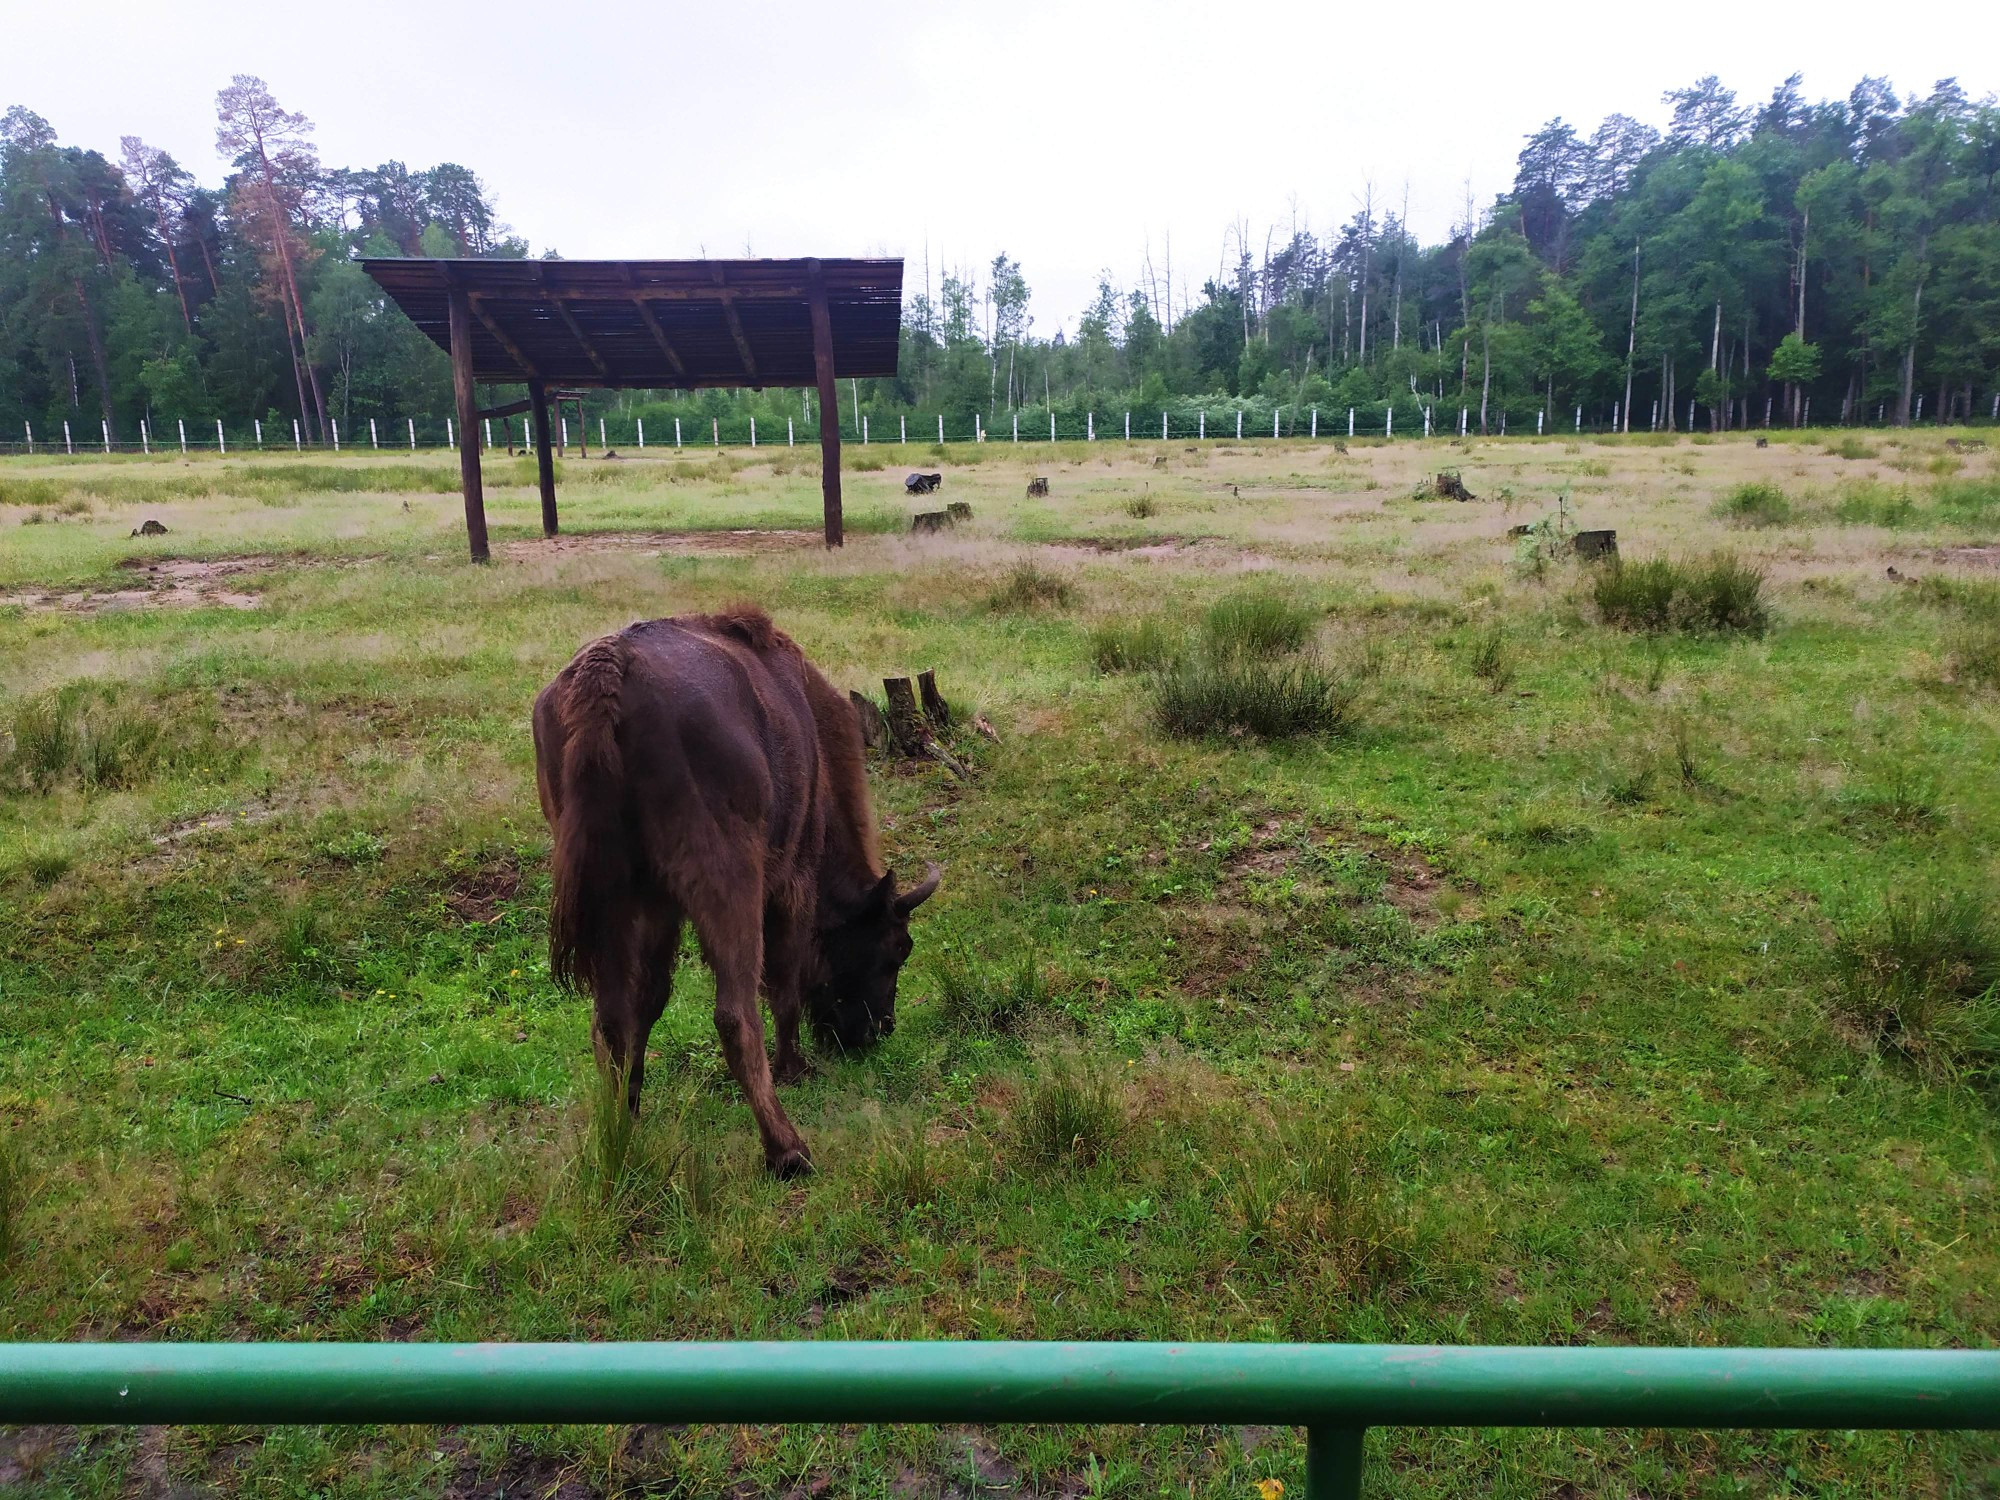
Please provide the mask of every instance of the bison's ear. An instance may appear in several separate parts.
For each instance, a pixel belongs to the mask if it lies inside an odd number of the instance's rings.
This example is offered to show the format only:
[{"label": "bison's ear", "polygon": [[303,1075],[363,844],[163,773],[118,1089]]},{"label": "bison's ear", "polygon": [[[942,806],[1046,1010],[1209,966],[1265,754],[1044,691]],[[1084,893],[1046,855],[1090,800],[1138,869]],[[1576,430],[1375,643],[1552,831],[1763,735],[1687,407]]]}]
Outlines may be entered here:
[{"label": "bison's ear", "polygon": [[878,914],[887,915],[893,910],[896,897],[894,871],[888,871],[864,899],[862,909],[865,914],[873,915]]},{"label": "bison's ear", "polygon": [[926,878],[920,883],[895,898],[895,905],[898,912],[905,916],[911,913],[935,892],[941,882],[941,870],[937,864],[929,863]]}]

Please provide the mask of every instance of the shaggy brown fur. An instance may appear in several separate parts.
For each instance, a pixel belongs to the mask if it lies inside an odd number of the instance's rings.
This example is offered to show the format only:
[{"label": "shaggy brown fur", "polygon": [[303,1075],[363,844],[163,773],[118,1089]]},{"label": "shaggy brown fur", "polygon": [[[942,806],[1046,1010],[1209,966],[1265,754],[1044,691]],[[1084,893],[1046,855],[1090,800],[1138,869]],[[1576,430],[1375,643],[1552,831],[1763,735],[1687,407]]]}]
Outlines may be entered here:
[{"label": "shaggy brown fur", "polygon": [[629,1108],[638,1109],[648,1035],[667,1003],[684,922],[692,923],[716,982],[715,1020],[725,1056],[756,1117],[769,1165],[783,1176],[810,1169],[810,1152],[778,1103],[756,995],[763,989],[777,1027],[776,1081],[793,1082],[806,1068],[797,1040],[802,1001],[810,1000],[817,1029],[845,1047],[858,1047],[893,1028],[896,976],[909,952],[908,916],[936,888],[937,875],[899,897],[881,863],[865,780],[862,744],[853,709],[763,611],[746,605],[720,613],[643,622],[586,645],[536,700],[533,722],[540,800],[554,837],[550,953],[555,978],[594,996],[593,1040],[601,1067],[623,1081]]}]

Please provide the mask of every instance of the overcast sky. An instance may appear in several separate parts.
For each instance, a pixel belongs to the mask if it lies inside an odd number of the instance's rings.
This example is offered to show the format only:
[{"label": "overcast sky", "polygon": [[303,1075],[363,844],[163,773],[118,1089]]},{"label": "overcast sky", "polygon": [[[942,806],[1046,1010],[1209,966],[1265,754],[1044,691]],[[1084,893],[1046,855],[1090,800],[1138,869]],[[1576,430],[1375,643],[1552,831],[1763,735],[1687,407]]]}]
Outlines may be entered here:
[{"label": "overcast sky", "polygon": [[947,265],[984,270],[999,250],[1020,260],[1034,295],[1035,335],[1073,327],[1101,268],[1131,286],[1147,254],[1192,293],[1223,259],[1229,224],[1247,218],[1257,251],[1269,226],[1324,226],[1351,216],[1368,181],[1393,206],[1408,186],[1410,221],[1427,241],[1443,236],[1470,188],[1482,205],[1509,183],[1523,135],[1558,114],[1586,133],[1610,111],[1664,123],[1661,93],[1714,71],[1745,100],[1762,100],[1788,72],[1802,72],[1808,97],[1843,95],[1864,72],[1887,76],[1903,96],[1953,75],[1975,96],[2000,88],[2000,7],[1990,3],[1670,6],[1544,2],[1528,6],[1261,4],[925,3],[758,5],[490,0],[476,7],[408,0],[255,7],[190,0],[123,4],[10,2],[0,45],[0,106],[20,102],[48,118],[63,141],[116,153],[120,134],[137,133],[213,184],[224,169],[213,148],[214,94],[236,72],[260,74],[287,107],[310,115],[327,165],[460,162],[483,177],[504,219],[534,246],[571,256],[903,254],[908,288]]}]

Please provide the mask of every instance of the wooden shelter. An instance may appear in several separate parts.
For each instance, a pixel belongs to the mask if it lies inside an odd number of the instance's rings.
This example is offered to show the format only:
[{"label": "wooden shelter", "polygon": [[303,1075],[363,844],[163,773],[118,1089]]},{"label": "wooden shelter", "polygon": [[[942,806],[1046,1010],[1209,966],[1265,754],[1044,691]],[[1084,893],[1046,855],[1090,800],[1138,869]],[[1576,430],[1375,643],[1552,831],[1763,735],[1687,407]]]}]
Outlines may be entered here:
[{"label": "wooden shelter", "polygon": [[[471,556],[481,562],[489,556],[480,469],[480,420],[526,412],[532,416],[545,535],[558,531],[548,405],[557,387],[672,389],[814,386],[818,391],[826,545],[842,545],[837,379],[893,377],[899,350],[902,262],[898,259],[629,261],[397,258],[362,260],[361,265],[423,332],[452,356],[462,483]],[[482,411],[473,392],[478,383],[527,385],[527,399]]]}]

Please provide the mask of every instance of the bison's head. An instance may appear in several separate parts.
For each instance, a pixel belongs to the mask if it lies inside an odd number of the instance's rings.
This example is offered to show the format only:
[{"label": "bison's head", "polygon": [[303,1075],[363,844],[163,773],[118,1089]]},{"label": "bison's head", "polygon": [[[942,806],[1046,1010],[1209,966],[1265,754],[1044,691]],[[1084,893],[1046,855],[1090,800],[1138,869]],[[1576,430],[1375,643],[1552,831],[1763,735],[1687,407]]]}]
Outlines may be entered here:
[{"label": "bison's head", "polygon": [[852,909],[821,913],[818,978],[806,995],[807,1013],[821,1039],[845,1051],[860,1050],[894,1031],[898,974],[912,950],[908,921],[913,911],[937,889],[941,871],[932,864],[923,882],[900,894],[896,891],[893,872],[885,874]]}]

